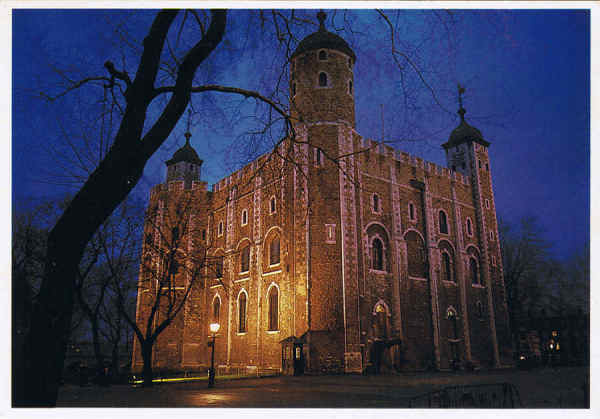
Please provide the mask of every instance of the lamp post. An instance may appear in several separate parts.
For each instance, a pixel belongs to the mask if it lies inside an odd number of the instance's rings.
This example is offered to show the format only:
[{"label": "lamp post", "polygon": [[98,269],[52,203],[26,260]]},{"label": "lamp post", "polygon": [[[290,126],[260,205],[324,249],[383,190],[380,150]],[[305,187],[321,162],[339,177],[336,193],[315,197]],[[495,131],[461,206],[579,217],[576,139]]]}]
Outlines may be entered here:
[{"label": "lamp post", "polygon": [[210,323],[210,329],[212,337],[212,341],[207,344],[212,347],[211,360],[211,365],[209,371],[208,387],[210,388],[214,387],[215,381],[214,357],[215,347],[215,343],[216,335],[220,327],[219,323]]}]

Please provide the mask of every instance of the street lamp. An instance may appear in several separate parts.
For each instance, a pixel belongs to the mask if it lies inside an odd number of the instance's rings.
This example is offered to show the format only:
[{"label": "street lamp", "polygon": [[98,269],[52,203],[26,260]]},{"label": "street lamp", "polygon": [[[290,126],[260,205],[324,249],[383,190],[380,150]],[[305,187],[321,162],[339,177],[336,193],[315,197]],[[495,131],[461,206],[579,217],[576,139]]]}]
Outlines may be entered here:
[{"label": "street lamp", "polygon": [[212,340],[207,344],[212,347],[211,360],[211,365],[209,370],[209,374],[208,387],[210,388],[214,387],[215,381],[214,357],[215,347],[215,343],[216,335],[220,327],[219,323],[214,322],[210,324],[209,328],[212,336]]}]

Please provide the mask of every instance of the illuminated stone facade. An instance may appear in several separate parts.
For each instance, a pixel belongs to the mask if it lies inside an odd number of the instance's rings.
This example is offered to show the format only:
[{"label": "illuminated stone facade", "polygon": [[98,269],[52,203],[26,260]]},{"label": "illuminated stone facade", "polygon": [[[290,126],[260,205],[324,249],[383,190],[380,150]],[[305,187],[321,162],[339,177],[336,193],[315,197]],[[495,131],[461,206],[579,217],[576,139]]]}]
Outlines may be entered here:
[{"label": "illuminated stone facade", "polygon": [[[480,132],[466,123],[461,105],[461,123],[445,145],[449,169],[361,137],[355,130],[353,79],[354,54],[342,39],[322,29],[301,42],[290,63],[290,96],[292,115],[296,118],[294,142],[287,138],[275,152],[262,157],[216,183],[210,192],[200,180],[200,159],[183,155],[169,161],[169,182],[157,186],[151,191],[150,207],[174,200],[174,196],[188,196],[195,207],[188,235],[205,247],[210,260],[202,278],[193,288],[182,312],[158,339],[153,357],[155,369],[176,371],[205,369],[210,363],[209,324],[218,318],[221,327],[216,342],[215,364],[222,368],[252,370],[275,369],[290,373],[297,357],[306,372],[349,372],[465,368],[478,365],[497,367],[511,362],[507,312],[488,146]],[[143,325],[153,290],[138,295],[138,322]],[[134,370],[140,370],[142,363],[137,342],[133,360]],[[223,257],[223,276],[218,280],[213,263]],[[181,165],[180,175],[171,167]],[[181,278],[181,290],[187,279]],[[197,174],[190,182],[189,173]]]}]

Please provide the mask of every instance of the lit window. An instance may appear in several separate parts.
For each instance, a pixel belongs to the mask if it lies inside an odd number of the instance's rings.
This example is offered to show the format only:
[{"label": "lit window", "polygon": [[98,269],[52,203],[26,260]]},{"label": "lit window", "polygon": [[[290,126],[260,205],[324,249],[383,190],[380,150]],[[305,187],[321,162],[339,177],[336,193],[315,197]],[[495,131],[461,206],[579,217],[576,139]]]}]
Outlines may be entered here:
[{"label": "lit window", "polygon": [[444,234],[448,234],[447,216],[446,215],[444,211],[439,211],[439,227],[440,233]]},{"label": "lit window", "polygon": [[328,78],[326,73],[322,72],[320,73],[319,74],[319,86],[322,87],[326,87],[328,84]]},{"label": "lit window", "polygon": [[250,253],[250,246],[247,246],[242,249],[240,257],[241,266],[240,273],[244,273],[249,271]]},{"label": "lit window", "polygon": [[447,317],[451,324],[449,331],[451,332],[451,334],[450,338],[457,339],[458,337],[458,331],[457,316],[456,312],[453,308],[449,308],[447,311]]},{"label": "lit window", "polygon": [[272,267],[272,265],[276,265],[280,263],[280,241],[279,237],[275,237],[270,243],[269,250],[269,263]]},{"label": "lit window", "polygon": [[321,50],[320,52],[319,50],[319,60],[323,61],[327,60],[327,52],[325,50]]},{"label": "lit window", "polygon": [[375,238],[372,243],[372,269],[382,271],[384,270],[383,253],[383,244],[379,238]]},{"label": "lit window", "polygon": [[326,229],[326,243],[332,244],[335,243],[335,224],[327,224],[325,225]]},{"label": "lit window", "polygon": [[239,314],[238,321],[238,333],[246,333],[246,312],[247,300],[245,292],[241,292],[238,299],[238,316]]},{"label": "lit window", "polygon": [[268,301],[268,331],[274,331],[278,330],[278,291],[277,287],[273,286],[269,292]]}]

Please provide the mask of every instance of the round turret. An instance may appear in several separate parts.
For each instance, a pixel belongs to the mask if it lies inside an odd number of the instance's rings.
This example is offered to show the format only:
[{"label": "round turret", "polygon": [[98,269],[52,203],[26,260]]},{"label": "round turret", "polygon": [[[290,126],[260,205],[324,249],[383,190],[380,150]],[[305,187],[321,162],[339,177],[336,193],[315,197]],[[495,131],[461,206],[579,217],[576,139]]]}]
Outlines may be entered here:
[{"label": "round turret", "polygon": [[185,132],[186,142],[183,146],[174,153],[171,159],[165,162],[167,169],[167,182],[178,181],[184,181],[184,187],[187,189],[191,188],[192,181],[198,181],[200,178],[200,170],[203,162],[199,157],[197,153],[191,145],[190,142],[191,133]]},{"label": "round turret", "polygon": [[292,118],[300,122],[345,122],[355,127],[353,66],[356,60],[356,56],[345,40],[338,36],[326,30],[324,23],[326,16],[322,11],[317,14],[320,23],[319,30],[303,39],[298,45],[291,57],[290,72],[290,101]]}]

